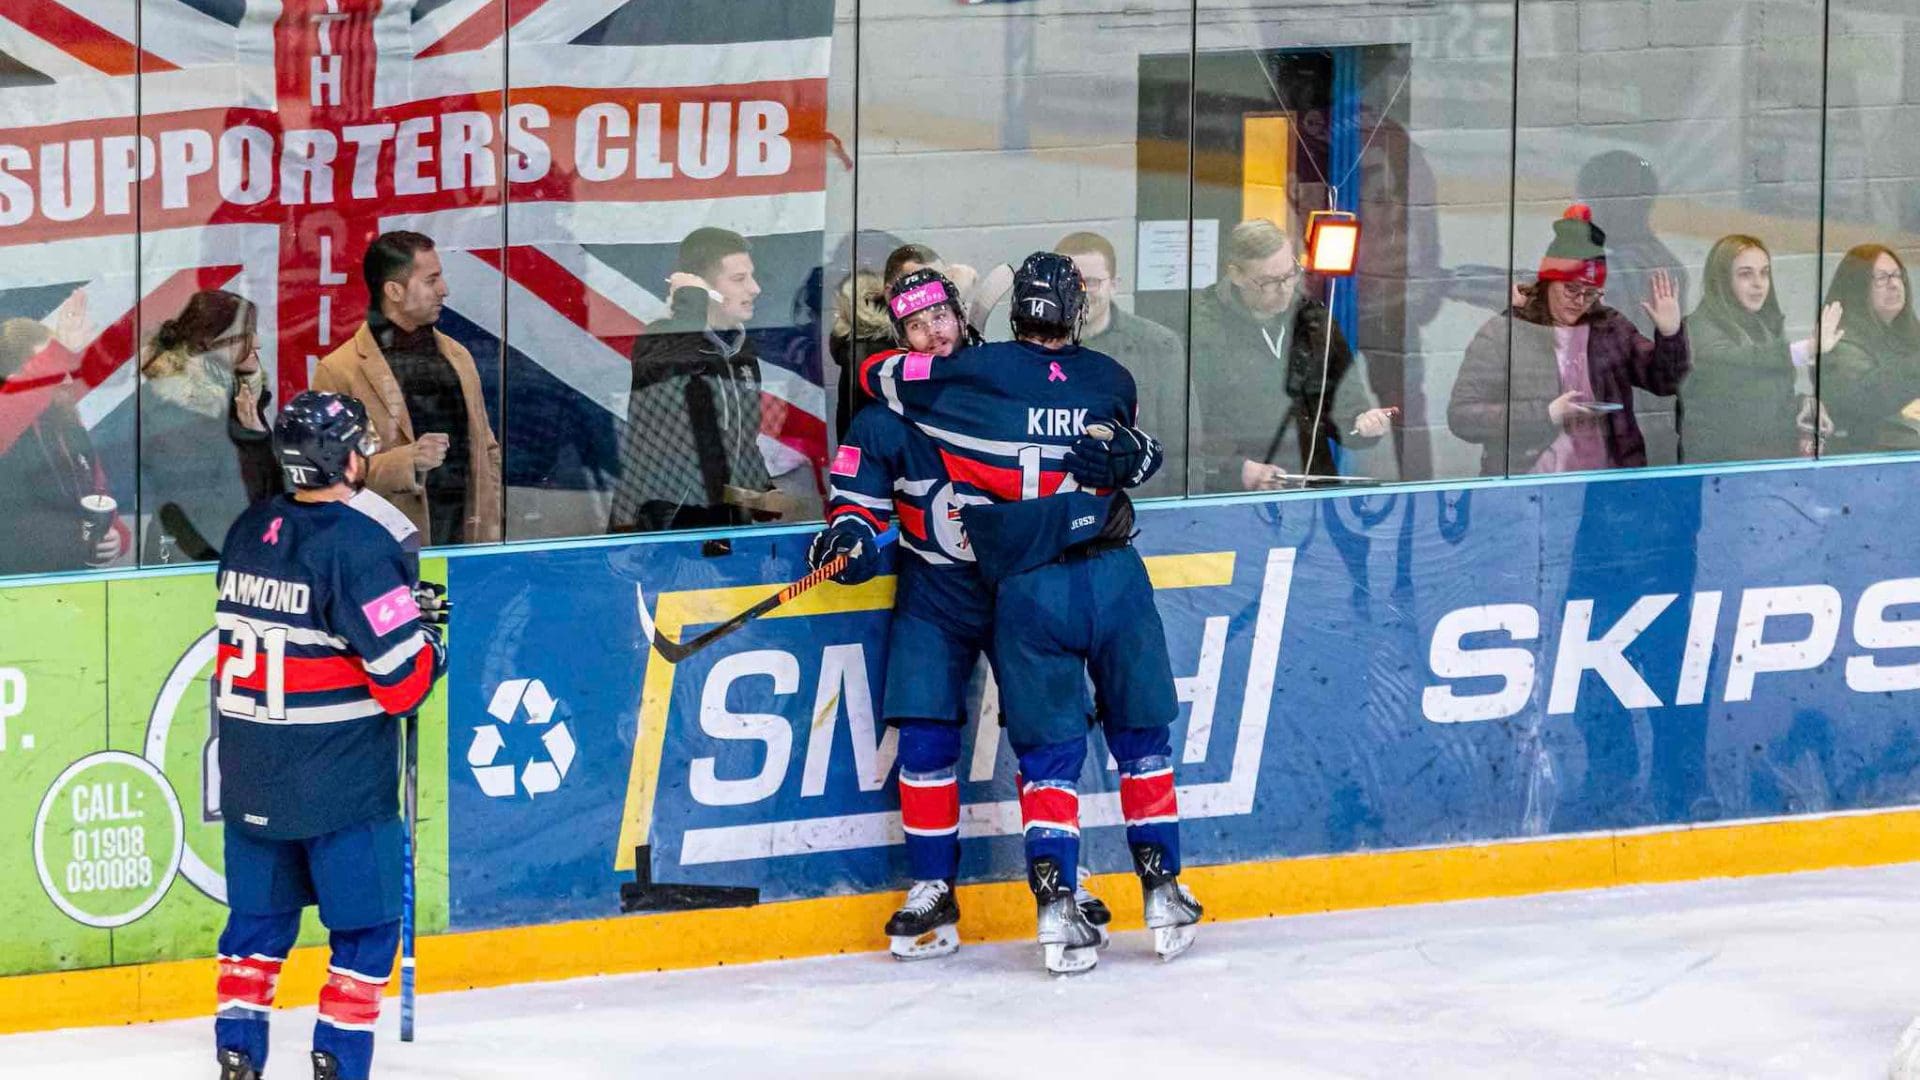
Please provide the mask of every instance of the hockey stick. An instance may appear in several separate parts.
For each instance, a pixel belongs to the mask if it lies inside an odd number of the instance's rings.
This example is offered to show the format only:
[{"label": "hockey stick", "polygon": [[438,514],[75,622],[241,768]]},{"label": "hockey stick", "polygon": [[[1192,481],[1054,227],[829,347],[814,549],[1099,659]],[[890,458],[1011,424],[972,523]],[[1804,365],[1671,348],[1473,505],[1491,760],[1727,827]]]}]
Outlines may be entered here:
[{"label": "hockey stick", "polygon": [[404,1042],[414,1042],[415,986],[415,939],[417,896],[416,862],[418,807],[418,713],[403,718],[405,750],[404,757],[404,859],[402,889],[400,1012],[400,1039]]},{"label": "hockey stick", "polygon": [[[849,563],[848,555],[843,554],[834,557],[813,571],[722,623],[685,642],[674,642],[649,623],[652,646],[669,664],[677,664],[757,618],[787,603],[843,571]],[[873,538],[877,547],[883,549],[897,539],[897,530],[890,528]]]}]

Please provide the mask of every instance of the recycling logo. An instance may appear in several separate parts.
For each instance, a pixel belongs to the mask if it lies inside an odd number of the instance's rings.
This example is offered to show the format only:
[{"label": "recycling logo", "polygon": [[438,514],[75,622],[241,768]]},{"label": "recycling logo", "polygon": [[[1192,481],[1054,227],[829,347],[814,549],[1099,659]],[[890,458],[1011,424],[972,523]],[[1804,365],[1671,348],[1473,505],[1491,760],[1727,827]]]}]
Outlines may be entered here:
[{"label": "recycling logo", "polygon": [[[476,727],[466,756],[475,780],[484,794],[492,798],[510,798],[520,789],[530,797],[555,791],[566,776],[576,755],[576,745],[565,720],[553,720],[557,703],[539,679],[510,679],[497,686],[487,710],[495,722]],[[501,727],[518,723],[543,730],[538,738],[546,753],[520,764],[506,759],[506,737]]]}]

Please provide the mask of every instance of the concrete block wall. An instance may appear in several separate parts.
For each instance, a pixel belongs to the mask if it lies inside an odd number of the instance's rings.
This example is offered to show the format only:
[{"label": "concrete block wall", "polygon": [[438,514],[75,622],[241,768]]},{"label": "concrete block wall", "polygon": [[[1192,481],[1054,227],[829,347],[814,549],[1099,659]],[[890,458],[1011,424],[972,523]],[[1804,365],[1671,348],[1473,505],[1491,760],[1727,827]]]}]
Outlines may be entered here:
[{"label": "concrete block wall", "polygon": [[1920,8],[1910,0],[1833,0],[1823,115],[1821,0],[1520,0],[1325,0],[1201,0],[1197,7],[1167,0],[1045,0],[967,5],[948,0],[895,0],[861,5],[857,224],[932,243],[946,258],[982,266],[1017,257],[1078,228],[1098,229],[1119,248],[1123,281],[1133,278],[1139,57],[1205,51],[1365,45],[1363,127],[1387,121],[1365,156],[1361,197],[1373,273],[1361,277],[1361,344],[1373,366],[1403,373],[1407,409],[1406,476],[1472,475],[1479,453],[1445,431],[1445,402],[1466,344],[1501,302],[1509,258],[1529,276],[1564,205],[1585,194],[1602,224],[1635,211],[1633,191],[1578,191],[1582,165],[1611,150],[1645,158],[1659,180],[1649,225],[1695,277],[1713,239],[1733,231],[1761,234],[1776,251],[1776,279],[1796,333],[1809,328],[1832,263],[1851,245],[1871,238],[1920,256]]}]

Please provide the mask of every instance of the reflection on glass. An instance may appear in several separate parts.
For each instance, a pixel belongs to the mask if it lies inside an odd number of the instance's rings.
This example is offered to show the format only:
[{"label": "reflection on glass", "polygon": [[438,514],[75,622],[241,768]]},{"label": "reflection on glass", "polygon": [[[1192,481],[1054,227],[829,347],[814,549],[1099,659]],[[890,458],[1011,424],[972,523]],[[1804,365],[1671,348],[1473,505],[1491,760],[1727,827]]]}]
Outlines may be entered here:
[{"label": "reflection on glass", "polygon": [[[939,270],[956,285],[968,323],[988,342],[1010,338],[1008,296],[1015,266],[1037,251],[1070,256],[1085,279],[1089,300],[1080,343],[1116,357],[1133,375],[1141,398],[1140,425],[1162,439],[1170,464],[1136,495],[1177,495],[1183,491],[1187,417],[1185,328],[1188,135],[1192,85],[1186,69],[1190,4],[1158,0],[1143,4],[1065,8],[1042,19],[1015,16],[988,6],[957,6],[934,15],[867,6],[862,10],[857,268],[887,283],[919,268]],[[924,49],[931,32],[955,63],[928,69]]]},{"label": "reflection on glass", "polygon": [[1083,277],[1087,300],[1081,344],[1117,359],[1134,377],[1139,405],[1137,426],[1164,439],[1168,456],[1156,476],[1133,491],[1137,498],[1181,494],[1186,473],[1186,441],[1181,435],[1187,413],[1185,366],[1177,361],[1183,351],[1180,336],[1161,324],[1130,312],[1116,303],[1116,297],[1124,291],[1117,254],[1110,240],[1098,232],[1079,231],[1057,240],[1052,250],[1070,256]]},{"label": "reflection on glass", "polygon": [[[852,58],[834,48],[834,0],[735,0],[718,18],[712,5],[628,4],[581,4],[567,18],[510,18],[508,55],[509,205],[505,248],[492,269],[501,275],[509,340],[505,370],[507,533],[515,539],[819,518],[830,415],[822,376],[830,313],[823,255],[831,164],[840,142],[827,131],[828,84]],[[733,237],[719,254],[705,251],[714,237]]]},{"label": "reflection on glass", "polygon": [[[1667,241],[1655,226],[1653,218],[1662,194],[1661,172],[1639,152],[1611,148],[1597,153],[1582,163],[1574,179],[1574,199],[1593,208],[1595,223],[1606,231],[1609,266],[1608,305],[1626,317],[1642,335],[1653,335],[1654,326],[1645,309],[1651,299],[1653,275],[1664,273],[1672,283],[1684,311],[1696,293],[1688,270]],[[1644,464],[1673,465],[1681,458],[1680,414],[1674,394],[1659,395],[1642,390],[1633,396],[1635,421],[1646,447]]]},{"label": "reflection on glass", "polygon": [[10,14],[0,70],[0,546],[0,575],[130,565],[137,552],[138,501],[133,393],[140,278],[136,266],[136,198],[142,176],[142,153],[153,153],[135,136],[135,73],[141,60],[137,49],[86,18],[65,18],[66,8],[49,8],[32,20]]}]

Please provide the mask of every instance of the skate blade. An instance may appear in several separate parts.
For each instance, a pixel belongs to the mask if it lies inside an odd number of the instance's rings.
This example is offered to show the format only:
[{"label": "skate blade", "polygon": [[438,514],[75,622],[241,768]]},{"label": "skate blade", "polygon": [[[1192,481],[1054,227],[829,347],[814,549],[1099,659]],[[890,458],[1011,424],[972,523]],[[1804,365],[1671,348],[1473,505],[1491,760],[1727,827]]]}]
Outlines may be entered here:
[{"label": "skate blade", "polygon": [[1153,933],[1155,951],[1161,961],[1171,961],[1190,949],[1196,936],[1196,923],[1182,926],[1154,928]]},{"label": "skate blade", "polygon": [[956,926],[948,925],[939,927],[917,937],[895,936],[890,939],[890,950],[895,959],[902,961],[914,961],[937,958],[951,955],[959,948],[961,941]]},{"label": "skate blade", "polygon": [[1062,975],[1078,974],[1092,969],[1098,962],[1097,946],[1072,947],[1058,943],[1044,944],[1044,956],[1046,968],[1050,973]]}]

